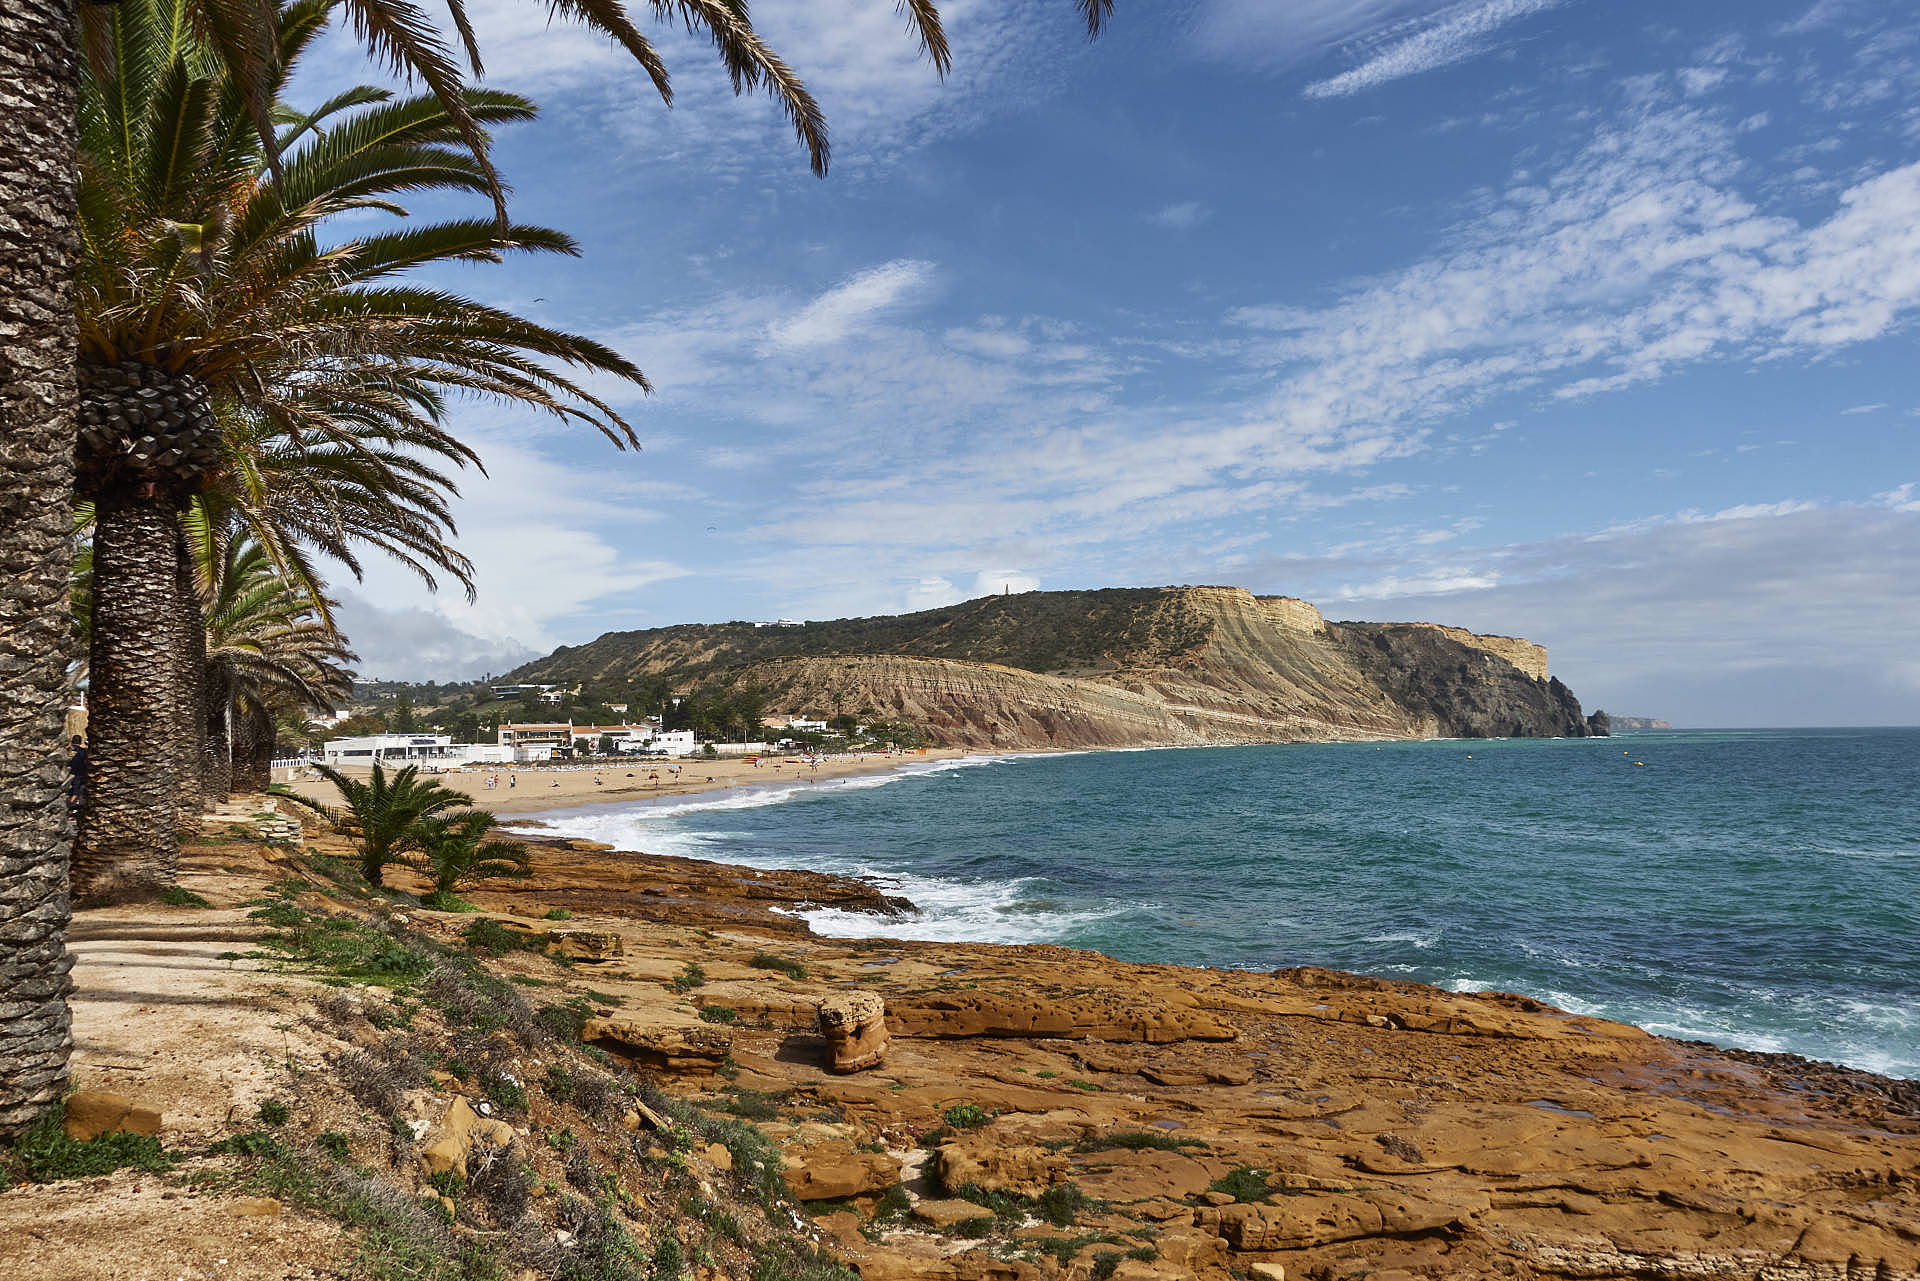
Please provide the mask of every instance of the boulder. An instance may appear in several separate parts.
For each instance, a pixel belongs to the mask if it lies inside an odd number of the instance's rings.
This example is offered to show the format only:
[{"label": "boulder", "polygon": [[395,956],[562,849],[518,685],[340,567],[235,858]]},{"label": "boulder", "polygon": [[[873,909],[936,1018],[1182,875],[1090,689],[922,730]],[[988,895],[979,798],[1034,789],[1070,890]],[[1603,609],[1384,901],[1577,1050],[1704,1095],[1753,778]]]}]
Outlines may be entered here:
[{"label": "boulder", "polygon": [[581,1039],[631,1062],[660,1070],[675,1071],[711,1069],[726,1061],[732,1049],[732,1033],[727,1027],[673,1014],[657,1013],[645,1018],[597,1018],[586,1021]]},{"label": "boulder", "polygon": [[139,1105],[116,1093],[93,1090],[81,1090],[68,1097],[63,1126],[68,1137],[80,1141],[90,1140],[105,1134],[121,1131],[144,1136],[158,1135],[163,1127],[163,1115],[157,1110]]},{"label": "boulder", "polygon": [[864,990],[831,994],[819,1003],[817,1015],[818,1027],[827,1041],[831,1057],[828,1067],[836,1073],[850,1073],[881,1065],[889,1045],[884,1003],[879,995]]},{"label": "boulder", "polygon": [[474,1113],[463,1097],[455,1097],[449,1104],[441,1120],[429,1129],[423,1137],[418,1159],[428,1176],[453,1171],[465,1176],[469,1156],[475,1145],[483,1143],[502,1149],[512,1143],[514,1136],[513,1128],[505,1122],[481,1117]]},{"label": "boulder", "polygon": [[937,1230],[943,1230],[961,1222],[992,1215],[990,1211],[970,1201],[955,1198],[951,1199],[925,1199],[913,1206],[912,1215]]},{"label": "boulder", "polygon": [[559,954],[572,960],[593,963],[609,962],[622,957],[624,953],[624,943],[620,935],[612,932],[575,929],[548,930],[544,936]]},{"label": "boulder", "polygon": [[794,1196],[802,1201],[843,1199],[884,1190],[899,1182],[901,1166],[898,1160],[886,1154],[858,1151],[846,1141],[829,1141],[786,1152],[783,1175]]},{"label": "boulder", "polygon": [[957,1142],[944,1145],[936,1153],[941,1184],[949,1188],[973,1185],[989,1191],[1006,1192],[1025,1197],[1035,1197],[1065,1178],[1069,1157],[1039,1147],[999,1144],[989,1139],[979,1142]]}]

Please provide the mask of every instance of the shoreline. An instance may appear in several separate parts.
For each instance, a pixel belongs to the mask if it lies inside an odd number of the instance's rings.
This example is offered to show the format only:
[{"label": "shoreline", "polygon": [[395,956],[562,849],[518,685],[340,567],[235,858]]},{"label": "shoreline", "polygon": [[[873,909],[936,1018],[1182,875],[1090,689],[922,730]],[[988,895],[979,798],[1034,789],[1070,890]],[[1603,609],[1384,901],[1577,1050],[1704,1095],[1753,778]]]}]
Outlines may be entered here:
[{"label": "shoreline", "polygon": [[[801,878],[858,883],[896,904],[906,906],[897,877],[832,871],[820,866],[755,865],[677,855],[526,828],[625,806],[707,794],[779,792],[798,799],[808,784],[887,774],[906,778],[917,766],[1067,755],[1122,754],[1227,747],[1383,745],[1370,738],[1299,743],[1222,743],[1063,749],[1025,748],[994,750],[950,747],[894,754],[860,753],[820,758],[815,770],[802,757],[764,756],[758,770],[739,758],[681,761],[683,779],[671,782],[664,765],[657,786],[645,777],[657,769],[651,761],[631,771],[578,766],[518,770],[520,787],[508,789],[505,771],[470,769],[461,774],[430,776],[468,795],[475,806],[497,814],[517,838],[548,849],[611,854],[640,863],[656,876],[665,865],[699,866],[759,878]],[[793,905],[787,918],[804,934],[824,943],[864,939],[894,946],[1062,947],[1104,957],[1087,946],[1044,938],[995,937],[976,928],[959,932],[943,931],[925,917],[930,910],[941,920],[940,907],[913,903],[911,914],[932,928],[932,933],[904,932],[905,923],[867,904],[830,900]],[[1898,1076],[1883,1067],[1736,1042],[1721,1042],[1690,1028],[1675,1029],[1642,1012],[1607,1013],[1591,1008],[1582,1016],[1619,1021],[1655,1037],[1727,1054],[1814,1064],[1909,1085],[1920,1085],[1920,1076]],[[1436,988],[1446,992],[1513,991],[1547,1003],[1565,999],[1515,976],[1494,977],[1492,987]],[[1264,970],[1148,955],[1123,963],[1258,974]],[[873,931],[857,933],[840,927],[822,933],[812,918],[819,912],[872,917]],[[1379,981],[1433,986],[1439,981],[1354,969]],[[1393,740],[1410,744],[1495,743],[1509,739],[1437,739]],[[324,782],[306,784],[300,790],[324,796],[332,790]],[[502,780],[497,790],[485,790],[485,780],[496,772]],[[638,776],[635,784],[611,786],[616,777]],[[1565,742],[1607,742],[1603,739],[1561,739]],[[1299,964],[1320,965],[1318,957],[1308,957]],[[645,842],[643,837],[631,835],[616,840]],[[596,772],[606,781],[594,787]]]},{"label": "shoreline", "polygon": [[[469,767],[424,777],[467,795],[474,807],[499,815],[526,815],[798,782],[803,785],[904,770],[908,766],[982,756],[1011,755],[958,748],[932,748],[904,753],[860,753],[820,758],[811,767],[804,756],[765,753],[756,766],[740,758],[620,761],[599,765]],[[331,803],[335,790],[323,780],[295,778],[289,785],[302,795]],[[365,767],[348,767],[349,775],[365,777]],[[487,787],[490,778],[499,779],[497,787]]]}]

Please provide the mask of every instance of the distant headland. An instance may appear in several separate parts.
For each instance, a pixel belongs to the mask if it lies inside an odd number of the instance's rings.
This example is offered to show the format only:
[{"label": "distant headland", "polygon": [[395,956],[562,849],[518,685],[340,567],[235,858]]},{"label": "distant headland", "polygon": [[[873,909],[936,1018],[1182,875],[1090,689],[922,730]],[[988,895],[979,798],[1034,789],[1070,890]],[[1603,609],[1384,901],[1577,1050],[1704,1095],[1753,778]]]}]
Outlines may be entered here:
[{"label": "distant headland", "polygon": [[906,615],[810,622],[695,624],[609,634],[522,666],[508,680],[601,685],[666,680],[681,690],[753,689],[773,707],[792,712],[841,712],[917,724],[933,745],[979,748],[1144,746],[1375,739],[1587,736],[1607,733],[1606,713],[1585,716],[1574,693],[1549,673],[1547,650],[1530,641],[1430,623],[1330,622],[1309,602],[1224,585],[1039,592],[991,596]]}]

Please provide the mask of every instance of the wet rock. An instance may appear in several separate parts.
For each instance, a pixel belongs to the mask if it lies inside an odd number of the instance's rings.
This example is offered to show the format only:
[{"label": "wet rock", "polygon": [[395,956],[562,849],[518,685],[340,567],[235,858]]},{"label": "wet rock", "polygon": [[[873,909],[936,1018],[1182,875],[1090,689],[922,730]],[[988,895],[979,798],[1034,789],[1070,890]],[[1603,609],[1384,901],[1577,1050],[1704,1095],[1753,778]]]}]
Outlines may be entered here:
[{"label": "wet rock", "polygon": [[881,1065],[889,1045],[884,1002],[873,992],[855,991],[830,995],[820,1002],[817,1015],[818,1027],[828,1043],[831,1071],[849,1073]]}]

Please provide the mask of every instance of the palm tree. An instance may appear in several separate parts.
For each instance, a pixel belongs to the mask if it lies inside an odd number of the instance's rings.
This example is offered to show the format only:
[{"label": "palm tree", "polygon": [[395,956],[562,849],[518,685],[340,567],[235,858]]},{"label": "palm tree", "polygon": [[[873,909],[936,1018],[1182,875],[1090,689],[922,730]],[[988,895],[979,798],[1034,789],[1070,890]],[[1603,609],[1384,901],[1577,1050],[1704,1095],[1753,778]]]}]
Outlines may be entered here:
[{"label": "palm tree", "polygon": [[[85,254],[79,302],[83,391],[79,485],[96,510],[91,676],[92,772],[72,868],[77,893],[96,898],[151,896],[171,883],[179,857],[172,812],[203,797],[200,762],[200,629],[174,514],[217,473],[223,421],[255,419],[292,446],[329,449],[360,467],[375,511],[445,523],[443,502],[403,501],[451,484],[393,444],[418,441],[457,463],[472,457],[435,423],[443,388],[524,403],[596,426],[618,446],[636,443],[627,422],[544,356],[646,384],[638,369],[607,347],[465,299],[391,280],[419,264],[524,252],[577,252],[570,239],[544,228],[455,220],[324,245],[317,230],[329,216],[372,208],[404,213],[394,197],[414,190],[485,190],[487,178],[457,142],[453,121],[436,100],[352,89],[277,135],[278,180],[249,126],[246,106],[208,52],[182,37],[182,0],[122,0],[111,28],[117,52],[109,81],[88,77],[82,101],[81,221]],[[300,0],[284,9],[277,66],[284,75],[325,23],[327,0]],[[480,124],[530,118],[532,105],[510,95],[473,93],[465,106]],[[364,527],[378,535],[395,521],[375,519]]]},{"label": "palm tree", "polygon": [[[62,1095],[69,1049],[66,867],[71,843],[59,771],[48,763],[59,754],[68,649],[60,620],[69,562],[66,528],[72,482],[69,449],[77,425],[70,247],[78,237],[75,199],[78,18],[73,0],[12,0],[0,8],[0,82],[8,86],[8,110],[0,113],[0,203],[11,219],[0,241],[0,335],[9,367],[0,391],[0,530],[0,632],[6,660],[0,702],[0,960],[0,1137],[24,1129]],[[365,43],[394,65],[419,75],[448,102],[470,147],[478,142],[468,114],[454,107],[465,95],[421,11],[409,0],[343,0]],[[192,16],[220,33],[213,40],[263,139],[270,135],[272,41],[262,39],[274,0],[218,5],[201,0]],[[616,0],[553,0],[550,9],[618,39],[665,92],[664,73]],[[940,68],[948,55],[931,0],[901,0],[926,52]],[[684,18],[711,31],[731,69],[752,51],[728,43],[745,11],[721,0],[707,2],[726,11],[720,26],[697,21],[690,0]],[[1097,34],[1113,0],[1077,0],[1092,34]],[[460,0],[449,0],[450,13],[474,64],[479,63]],[[815,167],[825,167],[824,133],[816,130]],[[667,0],[651,0],[656,14],[672,12]],[[96,23],[99,6],[79,6]],[[768,78],[776,96],[786,82]],[[736,85],[753,83],[735,69]]]},{"label": "palm tree", "polygon": [[65,1093],[71,1038],[67,995],[71,963],[64,941],[69,908],[65,869],[71,828],[66,812],[62,717],[67,700],[70,641],[63,603],[68,595],[71,552],[71,444],[74,428],[74,344],[69,253],[74,240],[75,35],[72,4],[64,0],[17,0],[0,8],[0,83],[7,86],[8,108],[0,113],[0,205],[8,214],[0,239],[0,469],[0,1042],[0,1137],[27,1128]]},{"label": "palm tree", "polygon": [[276,794],[320,813],[357,843],[363,877],[373,886],[383,885],[384,867],[401,862],[419,851],[424,821],[469,804],[469,797],[434,780],[419,778],[417,766],[407,765],[388,778],[382,765],[376,762],[367,781],[356,780],[329,766],[315,765],[318,772],[341,792],[342,807],[331,807],[287,790]]},{"label": "palm tree", "polygon": [[431,907],[456,907],[455,892],[461,883],[491,878],[523,878],[531,874],[529,855],[524,843],[487,839],[495,824],[495,816],[483,810],[467,810],[425,818],[417,825],[414,840],[418,851],[406,861],[434,884],[432,890],[422,898],[423,905]]},{"label": "palm tree", "polygon": [[184,523],[195,570],[196,593],[204,608],[205,676],[195,732],[204,740],[211,797],[224,800],[237,781],[244,790],[267,791],[266,764],[272,757],[277,712],[332,706],[350,695],[352,654],[337,631],[323,620],[321,603],[302,586],[282,577],[263,548],[244,533],[221,536],[219,515],[198,502],[186,514]]}]

